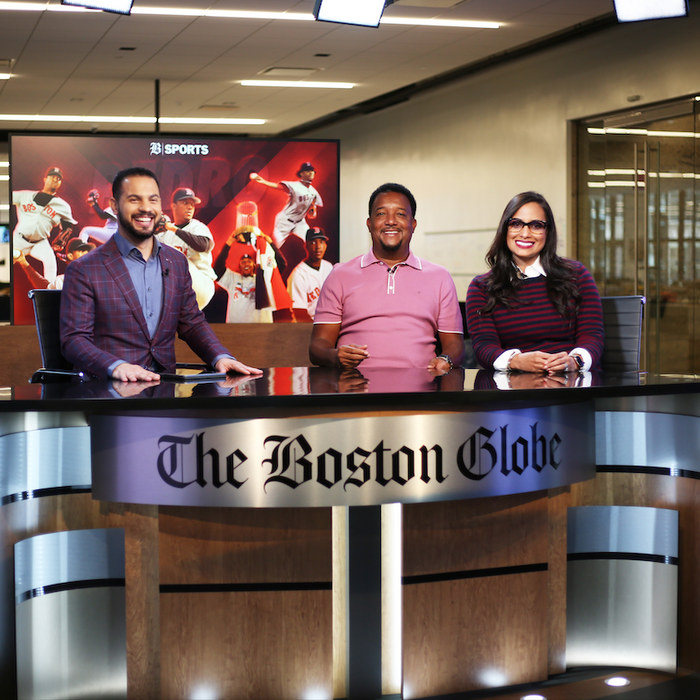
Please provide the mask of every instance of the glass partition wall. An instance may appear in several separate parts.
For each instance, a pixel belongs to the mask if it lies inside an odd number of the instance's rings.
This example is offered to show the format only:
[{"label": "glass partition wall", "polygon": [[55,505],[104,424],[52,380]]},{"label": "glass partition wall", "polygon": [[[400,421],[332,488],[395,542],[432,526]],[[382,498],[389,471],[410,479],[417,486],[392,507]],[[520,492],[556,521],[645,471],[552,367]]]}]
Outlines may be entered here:
[{"label": "glass partition wall", "polygon": [[601,294],[606,296],[642,294],[647,298],[643,336],[642,369],[657,372],[700,374],[700,236],[695,225],[700,211],[697,199],[699,177],[700,103],[694,98],[663,106],[583,121],[577,124],[577,217],[576,256],[593,273]]}]

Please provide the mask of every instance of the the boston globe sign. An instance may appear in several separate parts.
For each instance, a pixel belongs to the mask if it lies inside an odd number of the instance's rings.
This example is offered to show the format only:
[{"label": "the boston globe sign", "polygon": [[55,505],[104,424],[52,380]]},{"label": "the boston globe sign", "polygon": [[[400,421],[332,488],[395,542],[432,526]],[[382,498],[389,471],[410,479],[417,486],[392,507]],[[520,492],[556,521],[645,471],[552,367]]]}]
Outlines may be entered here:
[{"label": "the boston globe sign", "polygon": [[116,415],[93,415],[91,421],[93,497],[100,500],[167,505],[234,507],[270,507],[368,505],[395,502],[408,503],[513,494],[561,486],[595,477],[594,410],[589,402],[572,404],[499,411],[372,417],[227,420]]}]

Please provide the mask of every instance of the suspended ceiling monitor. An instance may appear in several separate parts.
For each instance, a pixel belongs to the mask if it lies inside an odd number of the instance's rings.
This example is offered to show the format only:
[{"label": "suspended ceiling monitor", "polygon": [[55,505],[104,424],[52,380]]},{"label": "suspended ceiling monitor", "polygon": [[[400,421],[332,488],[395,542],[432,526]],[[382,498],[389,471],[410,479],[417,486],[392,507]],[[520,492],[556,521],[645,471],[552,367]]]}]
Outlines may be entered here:
[{"label": "suspended ceiling monitor", "polygon": [[688,4],[687,0],[614,0],[615,10],[619,22],[628,22],[688,16]]},{"label": "suspended ceiling monitor", "polygon": [[385,7],[393,3],[393,0],[388,1],[382,0],[316,0],[313,14],[317,20],[323,21],[374,27],[378,27]]},{"label": "suspended ceiling monitor", "polygon": [[61,0],[61,5],[68,5],[122,14],[129,15],[131,12],[133,0]]}]

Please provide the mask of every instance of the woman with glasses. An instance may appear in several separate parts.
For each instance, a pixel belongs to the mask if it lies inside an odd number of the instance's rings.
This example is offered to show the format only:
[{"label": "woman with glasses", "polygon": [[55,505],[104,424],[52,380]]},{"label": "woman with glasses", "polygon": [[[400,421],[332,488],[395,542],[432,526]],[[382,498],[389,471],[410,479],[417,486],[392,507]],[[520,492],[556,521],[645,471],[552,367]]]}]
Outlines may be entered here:
[{"label": "woman with glasses", "polygon": [[556,227],[550,206],[542,196],[534,192],[526,192],[515,196],[506,207],[493,242],[486,256],[490,271],[473,279],[468,290],[466,304],[467,327],[478,362],[483,368],[510,371],[554,373],[580,371],[598,368],[604,342],[603,321],[600,298],[593,278],[581,263],[559,257],[556,253],[557,241]]}]

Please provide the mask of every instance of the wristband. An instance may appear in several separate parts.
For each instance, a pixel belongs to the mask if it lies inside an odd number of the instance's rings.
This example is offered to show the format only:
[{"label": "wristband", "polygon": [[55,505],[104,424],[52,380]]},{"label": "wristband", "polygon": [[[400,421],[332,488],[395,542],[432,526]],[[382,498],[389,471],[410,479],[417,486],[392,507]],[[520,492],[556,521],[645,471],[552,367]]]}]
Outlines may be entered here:
[{"label": "wristband", "polygon": [[454,367],[453,362],[450,356],[446,354],[441,354],[437,356],[437,359],[441,359],[448,363],[451,371]]}]

